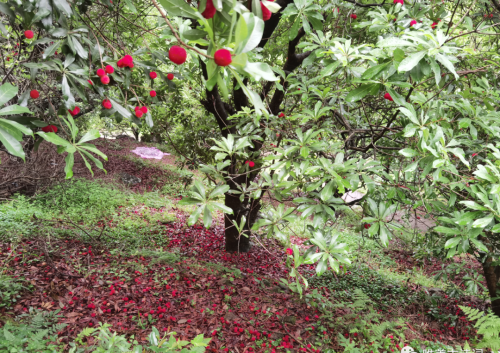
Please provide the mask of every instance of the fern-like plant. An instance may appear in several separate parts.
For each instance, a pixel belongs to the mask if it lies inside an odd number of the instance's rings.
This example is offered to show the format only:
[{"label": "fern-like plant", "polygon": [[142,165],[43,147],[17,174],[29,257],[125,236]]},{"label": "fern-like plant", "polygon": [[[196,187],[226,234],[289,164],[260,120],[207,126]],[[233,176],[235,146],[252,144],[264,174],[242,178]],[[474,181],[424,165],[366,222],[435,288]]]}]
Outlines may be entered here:
[{"label": "fern-like plant", "polygon": [[483,336],[476,348],[487,348],[491,349],[495,352],[500,351],[500,318],[493,313],[486,313],[482,311],[468,307],[463,306],[459,306],[463,311],[467,317],[470,321],[477,320],[476,324],[473,326],[477,329],[477,333]]}]

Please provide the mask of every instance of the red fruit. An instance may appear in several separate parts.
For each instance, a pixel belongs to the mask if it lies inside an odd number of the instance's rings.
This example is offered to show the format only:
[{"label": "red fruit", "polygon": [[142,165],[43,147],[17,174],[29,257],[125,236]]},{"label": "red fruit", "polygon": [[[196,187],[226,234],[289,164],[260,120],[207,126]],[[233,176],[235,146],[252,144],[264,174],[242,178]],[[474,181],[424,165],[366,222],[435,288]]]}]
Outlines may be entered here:
[{"label": "red fruit", "polygon": [[202,16],[207,19],[209,19],[213,18],[217,10],[216,9],[213,4],[213,1],[211,0],[207,0],[205,9],[202,13]]},{"label": "red fruit", "polygon": [[67,111],[73,116],[77,115],[80,111],[80,108],[79,107],[75,107],[73,111],[69,110]]},{"label": "red fruit", "polygon": [[263,21],[266,21],[270,19],[272,14],[272,12],[261,2],[260,1],[262,13],[263,19]]},{"label": "red fruit", "polygon": [[90,85],[93,85],[93,82],[91,80],[87,80]]},{"label": "red fruit", "polygon": [[436,21],[435,23],[434,21],[431,26],[432,29],[434,29],[437,25]]},{"label": "red fruit", "polygon": [[153,71],[151,73],[150,71],[150,75],[149,73],[151,79],[153,79],[157,78],[157,73]]},{"label": "red fruit", "polygon": [[144,106],[139,109],[145,114],[148,112],[148,108],[145,106]]},{"label": "red fruit", "polygon": [[105,68],[106,73],[111,74],[114,72],[114,68],[110,65],[107,65]]},{"label": "red fruit", "polygon": [[394,0],[393,4],[394,2],[394,4],[398,4],[398,3],[402,5],[404,5],[404,0]]},{"label": "red fruit", "polygon": [[101,69],[98,69],[96,73],[97,75],[97,76],[101,77],[106,76],[106,71],[104,69],[100,68]]},{"label": "red fruit", "polygon": [[31,90],[30,93],[30,97],[33,99],[37,99],[39,96],[39,92],[36,90]]},{"label": "red fruit", "polygon": [[52,132],[56,133],[58,130],[59,129],[55,126],[53,125],[49,125],[47,126],[42,128],[42,131],[46,133]]},{"label": "red fruit", "polygon": [[123,68],[124,67],[123,60],[124,59],[120,59],[119,61],[118,59],[117,65],[119,68]]},{"label": "red fruit", "polygon": [[214,60],[217,65],[220,66],[224,67],[230,65],[232,61],[231,54],[228,50],[224,49],[220,49],[215,52],[214,56]]},{"label": "red fruit", "polygon": [[150,96],[152,97],[156,97],[156,91],[152,90],[150,92]]},{"label": "red fruit", "polygon": [[169,50],[169,59],[176,64],[179,65],[183,64],[186,60],[187,58],[187,54],[185,49],[181,47],[177,46],[172,46]]},{"label": "red fruit", "polygon": [[105,85],[109,84],[110,80],[109,76],[105,75],[106,76],[101,77],[101,83]]},{"label": "red fruit", "polygon": [[357,19],[357,15],[356,14],[352,14],[350,15],[351,19]]},{"label": "red fruit", "polygon": [[473,157],[477,156],[477,153],[473,153],[472,156]]},{"label": "red fruit", "polygon": [[367,229],[371,228],[370,227],[370,225],[368,224],[364,224],[364,228]]},{"label": "red fruit", "polygon": [[283,112],[282,112],[277,116],[281,118],[286,116],[285,115]]},{"label": "red fruit", "polygon": [[31,30],[26,30],[24,33],[25,37],[28,39],[32,39],[34,36],[34,32]]},{"label": "red fruit", "polygon": [[393,99],[389,93],[385,93],[384,98],[390,101],[393,101]]},{"label": "red fruit", "polygon": [[417,24],[417,21],[416,20],[412,20],[410,23],[410,27],[411,27]]},{"label": "red fruit", "polygon": [[251,166],[251,168],[255,166],[255,163],[253,161],[249,161],[248,164],[250,168]]},{"label": "red fruit", "polygon": [[104,101],[103,99],[102,106],[106,109],[110,109],[112,108],[112,104],[109,99],[105,99]]},{"label": "red fruit", "polygon": [[142,117],[144,113],[140,110],[136,110],[135,114],[136,116],[136,117],[140,118]]},{"label": "red fruit", "polygon": [[169,80],[173,80],[174,78],[174,74],[173,73],[169,73],[168,75],[167,73],[167,79]]}]

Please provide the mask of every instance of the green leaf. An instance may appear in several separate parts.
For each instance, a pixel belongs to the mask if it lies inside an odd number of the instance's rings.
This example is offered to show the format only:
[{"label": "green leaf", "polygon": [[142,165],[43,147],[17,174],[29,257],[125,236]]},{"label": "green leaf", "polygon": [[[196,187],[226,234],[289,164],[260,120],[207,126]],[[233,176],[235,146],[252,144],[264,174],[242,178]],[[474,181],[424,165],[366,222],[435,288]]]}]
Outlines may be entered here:
[{"label": "green leaf", "polygon": [[18,88],[14,86],[9,83],[6,83],[1,86],[0,87],[0,106],[2,106],[12,99],[12,98],[16,96],[18,92]]},{"label": "green leaf", "polygon": [[230,188],[228,185],[219,185],[211,192],[209,198],[215,198],[218,196],[223,194],[227,192]]},{"label": "green leaf", "polygon": [[188,5],[185,1],[181,0],[159,0],[160,3],[168,13],[169,16],[174,16],[185,17],[194,19],[201,18],[201,14],[192,7]]},{"label": "green leaf", "polygon": [[485,228],[494,218],[493,214],[490,214],[490,215],[480,219],[476,220],[472,225],[473,228]]},{"label": "green leaf", "polygon": [[18,140],[4,129],[3,129],[1,125],[0,126],[0,141],[7,150],[7,152],[13,155],[21,158],[25,161],[25,154],[22,146]]},{"label": "green leaf", "polygon": [[74,153],[68,153],[68,154],[65,159],[66,164],[65,167],[66,179],[70,179],[73,175],[73,171],[74,159]]},{"label": "green leaf", "polygon": [[407,57],[399,64],[398,68],[398,72],[405,72],[409,71],[415,67],[425,55],[426,55],[427,51],[421,51],[412,54]]},{"label": "green leaf", "polygon": [[445,243],[444,248],[447,249],[457,246],[457,244],[463,239],[460,237],[453,237],[455,238],[451,238]]},{"label": "green leaf", "polygon": [[365,97],[369,92],[373,85],[374,84],[363,84],[357,88],[349,93],[346,98],[346,102],[355,102]]},{"label": "green leaf", "polygon": [[[10,130],[9,127],[13,129],[17,130],[22,133],[28,135],[33,135],[33,133],[31,129],[15,121],[6,119],[0,118],[0,126],[3,125],[5,130]],[[21,136],[21,139],[18,139],[19,141],[23,138]]]},{"label": "green leaf", "polygon": [[399,153],[400,154],[406,157],[413,157],[419,154],[418,153],[418,152],[410,148],[407,148],[400,150]]},{"label": "green leaf", "polygon": [[391,64],[390,62],[382,64],[373,66],[368,69],[362,74],[361,78],[364,79],[368,80],[372,79],[382,72],[387,66]]},{"label": "green leaf", "polygon": [[132,114],[129,110],[125,108],[116,101],[110,98],[109,99],[111,102],[114,110],[123,117],[130,120],[132,118]]},{"label": "green leaf", "polygon": [[289,41],[291,41],[297,37],[302,21],[301,22],[301,17],[298,16],[294,16],[294,22],[290,30],[289,35]]},{"label": "green leaf", "polygon": [[98,130],[97,129],[93,129],[89,131],[78,141],[78,144],[84,143],[98,138],[100,137],[100,134]]},{"label": "green leaf", "polygon": [[236,55],[248,52],[254,49],[261,41],[264,29],[264,21],[253,14],[248,12],[240,16],[240,18],[236,26],[235,39],[237,46],[235,52]]},{"label": "green leaf", "polygon": [[62,12],[66,15],[69,16],[71,16],[72,12],[71,7],[66,0],[53,0],[54,5]]},{"label": "green leaf", "polygon": [[52,56],[59,47],[60,43],[60,41],[55,41],[54,44],[53,44],[47,48],[44,49],[43,58],[44,59],[48,58],[48,57]]},{"label": "green leaf", "polygon": [[439,226],[434,228],[434,231],[446,234],[455,235],[460,234],[460,230],[455,228],[449,228],[441,226]]}]

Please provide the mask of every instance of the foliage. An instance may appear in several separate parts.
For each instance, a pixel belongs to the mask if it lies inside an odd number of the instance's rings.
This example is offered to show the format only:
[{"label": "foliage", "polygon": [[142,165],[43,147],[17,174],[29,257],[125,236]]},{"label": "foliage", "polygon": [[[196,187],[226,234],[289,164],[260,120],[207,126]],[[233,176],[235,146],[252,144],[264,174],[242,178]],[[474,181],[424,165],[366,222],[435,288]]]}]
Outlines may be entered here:
[{"label": "foliage", "polygon": [[487,348],[496,351],[500,350],[500,319],[495,314],[491,313],[485,313],[476,309],[464,306],[460,306],[460,307],[469,320],[477,320],[474,326],[477,330],[477,334],[483,335],[482,339],[478,343],[476,347],[479,348]]},{"label": "foliage", "polygon": [[30,307],[28,312],[19,316],[17,319],[20,323],[15,323],[7,321],[0,331],[0,348],[5,350],[5,352],[29,352],[54,353],[59,351],[58,347],[53,343],[57,342],[57,333],[64,328],[67,324],[58,324],[57,322],[62,315],[59,314],[60,309],[52,312],[47,312]]},{"label": "foliage", "polygon": [[[148,338],[149,344],[145,346],[138,345],[134,340],[134,345],[130,344],[124,335],[117,335],[116,332],[111,333],[109,329],[111,325],[107,324],[100,324],[100,328],[87,328],[82,331],[75,340],[77,344],[71,343],[72,348],[68,351],[71,353],[91,352],[100,353],[137,352],[137,353],[148,352],[163,352],[168,353],[179,352],[186,353],[190,352],[195,353],[203,353],[210,340],[203,338],[203,335],[199,335],[190,341],[177,340],[174,338],[175,332],[166,333],[163,338],[154,326]],[[96,337],[96,344],[92,346],[82,347],[76,345],[83,345],[83,339],[87,337]]]},{"label": "foliage", "polygon": [[5,307],[9,307],[17,302],[17,299],[20,298],[20,293],[26,288],[23,283],[23,278],[15,278],[1,274],[0,277],[0,308]]}]

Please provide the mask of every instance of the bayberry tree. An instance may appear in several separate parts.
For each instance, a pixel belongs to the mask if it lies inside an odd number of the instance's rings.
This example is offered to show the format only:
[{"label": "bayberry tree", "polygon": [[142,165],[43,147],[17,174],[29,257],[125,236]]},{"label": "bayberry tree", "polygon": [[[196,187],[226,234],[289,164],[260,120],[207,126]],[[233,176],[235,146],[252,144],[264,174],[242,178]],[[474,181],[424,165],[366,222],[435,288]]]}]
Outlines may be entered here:
[{"label": "bayberry tree", "polygon": [[[186,2],[182,0],[116,1],[102,0],[98,5],[83,1],[76,6],[67,0],[20,2],[12,0],[2,3],[4,43],[19,54],[3,64],[4,82],[32,81],[18,94],[9,86],[2,90],[11,92],[4,104],[29,107],[36,117],[25,111],[15,111],[0,123],[0,140],[7,152],[22,157],[19,140],[37,128],[46,128],[34,135],[58,145],[66,157],[68,178],[76,152],[102,168],[101,153],[87,142],[99,135],[93,130],[80,138],[73,120],[95,110],[97,100],[102,114],[153,127],[152,111],[166,104],[166,91],[178,89],[173,81],[185,82],[199,97],[201,103],[216,122],[221,137],[211,141],[213,163],[194,158],[200,170],[217,186],[208,190],[198,181],[183,203],[199,205],[189,219],[192,224],[199,219],[209,228],[215,209],[224,212],[227,251],[250,251],[251,230],[260,230],[287,243],[283,228],[296,217],[311,218],[311,248],[302,257],[295,246],[293,255],[297,290],[307,283],[295,269],[301,263],[315,263],[319,275],[330,268],[339,272],[339,263],[349,263],[345,244],[339,244],[329,224],[336,221],[336,212],[353,205],[341,197],[350,191],[362,190],[364,217],[361,230],[385,246],[402,228],[391,216],[400,209],[419,217],[432,217],[437,224],[427,232],[426,250],[447,258],[467,252],[481,261],[494,312],[500,314],[499,288],[500,170],[497,69],[498,1],[434,2],[430,4],[398,0],[373,3],[366,0],[326,1],[299,0],[257,1],[202,0]],[[137,20],[127,20],[129,28],[113,28],[113,21],[144,13],[155,15],[156,24],[142,29],[155,38],[145,43],[130,33]],[[277,200],[281,205],[258,218],[263,197]],[[475,274],[466,282],[472,291],[479,283]],[[99,16],[109,20],[102,28],[94,24]],[[284,201],[292,201],[295,207],[284,208]]]}]

